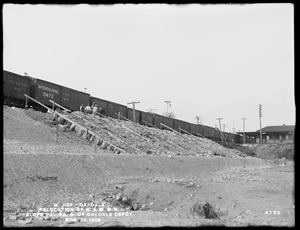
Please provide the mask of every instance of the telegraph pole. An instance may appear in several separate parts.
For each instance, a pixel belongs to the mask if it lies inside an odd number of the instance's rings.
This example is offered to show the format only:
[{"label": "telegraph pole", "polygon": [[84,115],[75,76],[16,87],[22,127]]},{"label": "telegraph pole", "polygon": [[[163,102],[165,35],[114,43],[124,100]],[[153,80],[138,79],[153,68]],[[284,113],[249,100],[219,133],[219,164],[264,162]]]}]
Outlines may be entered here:
[{"label": "telegraph pole", "polygon": [[263,143],[262,138],[262,127],[261,123],[262,111],[262,106],[263,105],[259,104],[259,114],[260,128],[260,143],[262,144]]},{"label": "telegraph pole", "polygon": [[[169,104],[172,102],[170,101],[165,101],[165,102],[167,105],[167,112],[166,116],[168,116],[168,110]],[[171,106],[172,105],[170,105],[170,106]]]},{"label": "telegraph pole", "polygon": [[221,119],[224,119],[222,118],[217,118],[217,120],[219,120],[220,132],[221,140],[223,146],[223,136],[221,126]]},{"label": "telegraph pole", "polygon": [[199,125],[199,121],[200,117],[198,116],[195,117],[197,121],[197,125]]},{"label": "telegraph pole", "polygon": [[136,103],[140,103],[140,101],[136,102],[134,101],[126,104],[133,104],[133,116],[134,124],[136,122],[135,113],[135,105]]},{"label": "telegraph pole", "polygon": [[242,118],[243,122],[243,144],[245,144],[245,122],[246,118]]}]

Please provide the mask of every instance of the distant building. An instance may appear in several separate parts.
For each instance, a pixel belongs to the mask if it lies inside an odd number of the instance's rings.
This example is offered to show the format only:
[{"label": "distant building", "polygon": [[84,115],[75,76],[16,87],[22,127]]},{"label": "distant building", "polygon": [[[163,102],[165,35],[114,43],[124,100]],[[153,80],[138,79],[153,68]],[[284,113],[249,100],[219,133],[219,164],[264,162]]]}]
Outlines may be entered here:
[{"label": "distant building", "polygon": [[[267,126],[263,128],[262,129],[262,137],[263,143],[294,143],[294,134],[295,126],[293,125],[284,125],[280,126]],[[256,141],[256,143],[260,143],[260,130],[258,130],[254,132],[245,132],[245,136],[249,138],[257,140]],[[243,134],[242,132],[238,132],[239,134]]]}]

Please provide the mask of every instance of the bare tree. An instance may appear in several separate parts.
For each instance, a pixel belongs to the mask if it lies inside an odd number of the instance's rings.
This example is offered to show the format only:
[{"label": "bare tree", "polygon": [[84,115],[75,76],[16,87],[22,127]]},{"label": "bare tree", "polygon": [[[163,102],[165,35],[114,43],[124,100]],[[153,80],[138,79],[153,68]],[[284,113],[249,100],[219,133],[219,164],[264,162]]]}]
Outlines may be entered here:
[{"label": "bare tree", "polygon": [[162,114],[163,116],[171,118],[176,118],[175,114],[172,112],[166,112]]}]

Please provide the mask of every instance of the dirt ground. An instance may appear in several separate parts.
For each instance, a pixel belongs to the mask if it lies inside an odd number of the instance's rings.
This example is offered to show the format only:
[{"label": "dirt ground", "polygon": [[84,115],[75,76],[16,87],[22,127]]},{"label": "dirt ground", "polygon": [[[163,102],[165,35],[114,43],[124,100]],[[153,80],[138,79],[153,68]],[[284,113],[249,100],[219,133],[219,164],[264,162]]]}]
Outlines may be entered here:
[{"label": "dirt ground", "polygon": [[[134,154],[118,155],[102,149],[97,150],[82,139],[70,133],[66,135],[61,134],[57,143],[56,130],[48,124],[52,115],[28,110],[14,109],[4,106],[4,191],[3,222],[4,226],[98,226],[102,227],[113,226],[143,227],[176,226],[295,226],[294,179],[294,162],[289,160],[275,164],[266,160],[253,157],[230,157],[191,155],[187,156],[145,155]],[[195,207],[202,206],[207,202],[211,205],[218,218],[214,219],[204,218],[203,211],[197,212]]]}]

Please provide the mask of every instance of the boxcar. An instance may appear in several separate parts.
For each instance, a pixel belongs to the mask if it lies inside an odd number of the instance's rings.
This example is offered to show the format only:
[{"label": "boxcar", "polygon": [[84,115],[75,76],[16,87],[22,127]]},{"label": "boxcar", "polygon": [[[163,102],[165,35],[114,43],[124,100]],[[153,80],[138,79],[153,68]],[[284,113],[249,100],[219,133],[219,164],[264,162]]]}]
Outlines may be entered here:
[{"label": "boxcar", "polygon": [[85,105],[89,104],[89,102],[90,94],[82,92],[72,89],[62,86],[61,87],[61,97],[60,102],[61,100],[61,105],[73,111],[79,111],[80,107],[83,103]]},{"label": "boxcar", "polygon": [[200,134],[200,135],[204,136],[204,125],[196,125],[196,134]]},{"label": "boxcar", "polygon": [[221,133],[223,134],[223,137],[224,138],[226,139],[224,140],[225,139],[223,139],[224,141],[226,140],[227,144],[229,141],[229,134],[226,132]]},{"label": "boxcar", "polygon": [[56,102],[59,104],[61,104],[61,86],[60,86],[56,84],[39,79],[32,79],[32,81],[30,93],[31,97],[32,97],[42,103],[47,106],[52,107],[52,103],[48,100],[51,100]]},{"label": "boxcar", "polygon": [[[141,111],[136,109],[135,110],[135,119],[136,123],[141,123]],[[127,108],[128,116],[127,118],[132,121],[134,121],[133,116],[133,109],[129,108]]]},{"label": "boxcar", "polygon": [[25,101],[25,97],[24,94],[30,95],[30,92],[31,78],[13,73],[8,71],[3,70],[3,89],[4,103],[6,104],[18,106],[24,106]]},{"label": "boxcar", "polygon": [[141,114],[141,124],[143,124],[153,126],[154,118],[154,114],[145,112],[142,111]]},{"label": "boxcar", "polygon": [[173,119],[173,129],[179,132],[179,127],[183,128],[181,126],[181,121],[176,119]]},{"label": "boxcar", "polygon": [[184,131],[190,132],[190,126],[189,125],[190,123],[183,121],[181,123],[181,129],[186,130]]},{"label": "boxcar", "polygon": [[207,126],[204,125],[204,136],[210,138],[214,138],[214,136],[213,132],[214,128]]},{"label": "boxcar", "polygon": [[190,123],[189,126],[190,127],[190,131],[189,132],[194,135],[196,135],[196,126],[198,125]]},{"label": "boxcar", "polygon": [[234,134],[230,133],[228,133],[228,137],[230,137],[228,139],[230,140],[227,140],[231,143],[234,143]]},{"label": "boxcar", "polygon": [[235,134],[235,143],[242,143],[243,138],[242,135],[238,134]]},{"label": "boxcar", "polygon": [[179,132],[179,128],[180,128],[188,132],[189,132],[189,123],[181,120],[175,119],[174,120],[174,124],[173,128],[177,131]]},{"label": "boxcar", "polygon": [[174,121],[174,119],[172,118],[167,117],[163,116],[162,117],[162,124],[167,125],[165,126],[169,126],[168,127],[173,129]]},{"label": "boxcar", "polygon": [[163,116],[156,114],[154,114],[154,118],[153,125],[158,128],[161,128],[161,125],[160,125],[162,122]]},{"label": "boxcar", "polygon": [[219,130],[215,129],[214,132],[214,138],[218,140],[221,140],[221,134]]},{"label": "boxcar", "polygon": [[121,116],[122,116],[126,118],[127,118],[127,107],[123,105],[117,103],[111,102],[109,100],[107,110],[107,116],[114,118],[116,118],[119,116],[117,115],[120,111]]},{"label": "boxcar", "polygon": [[90,102],[89,104],[91,105],[96,104],[100,111],[100,107],[102,110],[104,115],[107,116],[108,106],[108,101],[98,98],[90,96]]}]

